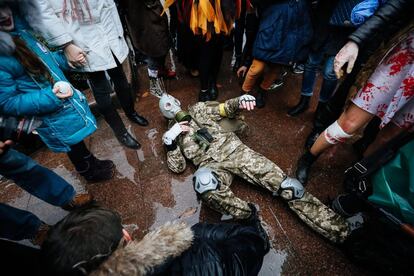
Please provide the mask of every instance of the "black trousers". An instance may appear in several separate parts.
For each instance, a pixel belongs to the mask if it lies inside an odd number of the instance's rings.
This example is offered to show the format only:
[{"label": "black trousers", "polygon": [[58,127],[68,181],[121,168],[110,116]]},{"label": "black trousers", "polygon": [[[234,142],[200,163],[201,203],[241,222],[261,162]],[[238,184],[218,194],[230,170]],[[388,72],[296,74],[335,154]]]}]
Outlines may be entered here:
[{"label": "black trousers", "polygon": [[159,70],[165,68],[165,65],[166,55],[159,57],[149,57],[148,55],[148,69],[153,70]]},{"label": "black trousers", "polygon": [[242,0],[241,3],[241,8],[240,17],[235,21],[234,38],[234,50],[235,56],[240,58],[242,54],[243,44],[244,33],[246,28],[246,0]]},{"label": "black trousers", "polygon": [[216,85],[216,83],[221,64],[223,53],[223,43],[224,37],[221,35],[213,34],[210,40],[207,42],[204,37],[200,36],[196,37],[199,41],[200,45],[199,67],[200,77],[200,86],[201,90],[206,90]]},{"label": "black trousers", "polygon": [[[119,136],[127,132],[126,128],[114,106],[111,99],[112,87],[110,82],[106,76],[105,71],[89,72],[88,77],[91,87],[94,96],[98,107],[99,112],[103,115],[106,121],[113,130],[115,134]],[[130,114],[134,112],[134,104],[131,92],[131,89],[121,64],[117,60],[117,67],[106,71],[110,77],[114,84],[116,94],[122,108],[126,114]]]}]

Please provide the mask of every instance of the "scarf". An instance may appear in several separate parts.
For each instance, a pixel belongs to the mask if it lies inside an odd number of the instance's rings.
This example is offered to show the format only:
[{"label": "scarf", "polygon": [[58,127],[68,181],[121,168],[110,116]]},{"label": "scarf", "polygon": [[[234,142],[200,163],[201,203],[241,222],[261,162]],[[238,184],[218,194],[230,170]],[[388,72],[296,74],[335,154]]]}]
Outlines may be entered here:
[{"label": "scarf", "polygon": [[[93,20],[89,6],[88,1],[89,0],[63,0],[63,8],[62,10],[63,18],[68,22],[67,18],[70,13],[70,16],[73,21],[77,21],[81,24],[93,24]],[[68,6],[68,1],[70,6],[69,8]]]}]

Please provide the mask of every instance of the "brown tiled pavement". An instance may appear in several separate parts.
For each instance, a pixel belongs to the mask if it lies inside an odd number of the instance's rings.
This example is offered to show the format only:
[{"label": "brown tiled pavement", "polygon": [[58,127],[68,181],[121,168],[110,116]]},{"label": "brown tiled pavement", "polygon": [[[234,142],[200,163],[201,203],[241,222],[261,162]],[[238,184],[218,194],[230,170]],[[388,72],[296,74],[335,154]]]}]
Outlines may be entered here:
[{"label": "brown tiled pavement", "polygon": [[[98,158],[109,158],[116,164],[117,172],[113,180],[98,184],[87,184],[75,171],[65,154],[55,154],[43,148],[32,155],[41,164],[52,169],[80,190],[86,189],[102,204],[119,212],[125,224],[129,224],[137,230],[133,234],[138,238],[142,237],[147,231],[170,220],[181,219],[193,223],[200,221],[215,222],[220,221],[221,216],[198,202],[192,187],[191,178],[194,168],[191,164],[182,175],[176,175],[167,170],[164,150],[161,140],[162,135],[166,129],[166,120],[158,113],[158,100],[143,89],[136,105],[139,112],[148,118],[151,124],[147,127],[134,126],[123,116],[124,121],[143,146],[137,151],[124,148],[117,142],[107,124],[100,118],[99,123],[99,130],[86,141]],[[237,196],[258,204],[274,247],[266,257],[261,275],[367,275],[366,271],[361,270],[352,264],[336,247],[313,232],[297,219],[282,201],[236,178],[232,187]],[[266,107],[247,114],[246,119],[250,126],[250,135],[244,139],[245,143],[272,160],[290,175],[294,174],[297,159],[303,151],[303,144],[306,136],[310,130],[312,115],[316,107],[316,101],[312,100],[312,109],[296,118],[289,117],[285,114],[288,108],[298,101],[301,79],[301,75],[289,74],[285,85],[280,89],[269,94]],[[349,145],[342,145],[334,148],[320,158],[315,165],[307,189],[325,203],[340,192],[343,171],[355,158]],[[10,182],[4,181],[0,185],[0,201],[31,211],[48,223],[54,223],[64,216],[65,212],[49,205],[27,194]],[[178,79],[166,82],[169,92],[180,99],[184,107],[196,102],[198,91],[198,80],[190,78],[180,66],[178,66]],[[230,58],[227,52],[219,81],[221,85],[219,101],[240,95],[238,80],[230,69]],[[148,84],[146,79],[142,77],[142,87],[147,88]],[[145,75],[145,70],[141,69],[141,76]]]}]

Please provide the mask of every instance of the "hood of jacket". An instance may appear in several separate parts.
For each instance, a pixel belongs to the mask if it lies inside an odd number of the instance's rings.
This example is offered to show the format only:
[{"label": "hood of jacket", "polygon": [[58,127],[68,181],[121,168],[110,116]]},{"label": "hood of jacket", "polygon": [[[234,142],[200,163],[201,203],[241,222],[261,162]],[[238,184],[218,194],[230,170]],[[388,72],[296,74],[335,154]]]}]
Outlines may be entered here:
[{"label": "hood of jacket", "polygon": [[[41,23],[40,11],[36,0],[0,0],[0,5],[8,5],[12,8],[13,12],[19,14],[25,21],[30,22],[30,26],[34,28],[35,27],[39,28]],[[9,55],[13,54],[15,47],[14,43],[9,33],[5,32],[0,32],[0,55]]]},{"label": "hood of jacket", "polygon": [[192,230],[184,223],[168,223],[156,230],[149,233],[140,241],[133,241],[129,243],[124,247],[118,249],[96,270],[91,273],[92,276],[114,275],[129,276],[139,276],[149,274],[154,267],[162,264],[170,258],[178,257],[191,246],[194,236]]}]

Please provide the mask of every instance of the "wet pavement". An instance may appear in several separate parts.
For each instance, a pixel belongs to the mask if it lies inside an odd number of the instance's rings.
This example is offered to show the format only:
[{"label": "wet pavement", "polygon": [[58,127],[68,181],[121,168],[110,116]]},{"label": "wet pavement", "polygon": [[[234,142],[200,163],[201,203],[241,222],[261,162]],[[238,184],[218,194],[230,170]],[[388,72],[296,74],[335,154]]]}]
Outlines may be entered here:
[{"label": "wet pavement", "polygon": [[[142,81],[140,95],[136,106],[138,111],[149,119],[150,123],[149,127],[141,127],[131,124],[122,113],[124,121],[130,130],[142,144],[142,149],[136,151],[124,148],[117,141],[106,123],[100,118],[98,131],[86,140],[92,152],[99,158],[114,160],[117,172],[113,180],[97,184],[87,184],[75,171],[65,154],[56,154],[44,149],[39,150],[31,156],[41,164],[52,169],[76,187],[78,191],[86,190],[93,195],[100,204],[118,211],[129,229],[133,229],[135,238],[139,238],[152,229],[170,220],[184,220],[191,224],[201,221],[208,222],[217,222],[223,219],[221,215],[202,205],[197,199],[192,187],[191,178],[195,168],[190,163],[184,173],[177,175],[168,170],[161,138],[167,127],[167,123],[158,110],[158,100],[147,92],[148,83],[145,78],[141,77]],[[260,275],[367,275],[366,271],[361,270],[355,266],[333,245],[312,231],[294,215],[282,201],[236,177],[232,189],[237,196],[259,205],[266,228],[271,238],[273,247],[266,258]],[[288,74],[284,87],[269,93],[266,107],[246,114],[246,120],[250,127],[249,136],[242,139],[246,144],[275,162],[288,174],[293,176],[298,157],[302,154],[304,141],[311,128],[312,115],[316,107],[315,98],[309,111],[295,118],[286,116],[286,111],[298,101],[301,79],[301,75]],[[315,164],[307,189],[325,203],[341,192],[341,186],[343,171],[355,158],[350,145],[339,145],[323,155]],[[0,201],[33,212],[46,222],[53,224],[67,213],[56,207],[51,206],[31,196],[12,183],[4,180],[0,184]],[[198,80],[190,77],[181,66],[177,66],[179,79],[167,81],[166,85],[169,93],[180,99],[184,107],[196,102],[198,94]],[[235,74],[230,71],[230,53],[226,53],[219,80],[220,88],[219,101],[240,95],[239,82]],[[146,75],[143,67],[140,76]]]}]

